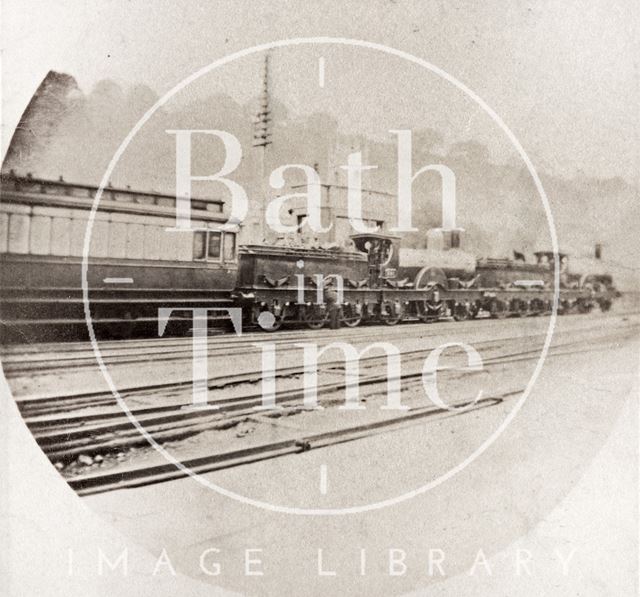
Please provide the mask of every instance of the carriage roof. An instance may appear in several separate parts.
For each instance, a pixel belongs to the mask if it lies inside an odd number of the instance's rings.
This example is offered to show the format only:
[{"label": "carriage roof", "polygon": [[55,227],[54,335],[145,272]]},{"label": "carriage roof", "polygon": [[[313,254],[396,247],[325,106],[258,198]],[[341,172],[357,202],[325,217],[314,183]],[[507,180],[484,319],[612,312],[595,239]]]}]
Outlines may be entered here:
[{"label": "carriage roof", "polygon": [[[0,176],[0,194],[4,203],[9,202],[90,210],[99,187],[94,185],[72,183],[62,180],[55,180],[35,178],[30,175],[20,177],[12,171]],[[103,212],[120,212],[144,215],[167,216],[175,218],[175,196],[152,191],[146,192],[123,188],[107,186],[103,190],[99,210]],[[216,222],[226,222],[227,217],[224,213],[224,201],[219,199],[204,199],[192,198],[191,203],[193,217]]]}]

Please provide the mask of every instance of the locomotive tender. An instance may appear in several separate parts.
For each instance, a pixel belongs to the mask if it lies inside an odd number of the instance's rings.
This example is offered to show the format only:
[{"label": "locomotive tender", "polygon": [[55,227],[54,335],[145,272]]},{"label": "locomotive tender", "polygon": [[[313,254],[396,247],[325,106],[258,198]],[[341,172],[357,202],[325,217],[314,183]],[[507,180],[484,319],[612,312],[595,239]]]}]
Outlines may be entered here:
[{"label": "locomotive tender", "polygon": [[[330,287],[339,297],[343,325],[353,327],[365,321],[393,325],[407,319],[431,322],[448,316],[460,321],[484,314],[493,317],[539,315],[550,311],[553,299],[553,252],[538,252],[535,265],[507,259],[477,259],[460,248],[461,230],[429,230],[427,249],[402,248],[399,237],[375,233],[352,235],[349,248],[291,245],[237,245],[237,231],[229,228],[222,200],[191,200],[192,232],[170,232],[175,220],[175,196],[106,187],[92,229],[87,274],[90,311],[95,332],[100,337],[158,336],[158,308],[163,307],[183,308],[173,314],[164,335],[188,334],[191,327],[189,307],[242,307],[245,323],[274,331],[283,325],[302,324],[317,330],[329,320],[325,292]],[[0,255],[2,283],[0,303],[3,342],[87,338],[81,280],[82,251],[88,218],[97,187],[24,177],[11,173],[2,176],[0,211]],[[596,305],[606,312],[617,294],[610,276],[600,268],[578,275],[569,271],[567,255],[561,254],[560,312],[588,312]],[[211,319],[227,319],[222,313]]]}]

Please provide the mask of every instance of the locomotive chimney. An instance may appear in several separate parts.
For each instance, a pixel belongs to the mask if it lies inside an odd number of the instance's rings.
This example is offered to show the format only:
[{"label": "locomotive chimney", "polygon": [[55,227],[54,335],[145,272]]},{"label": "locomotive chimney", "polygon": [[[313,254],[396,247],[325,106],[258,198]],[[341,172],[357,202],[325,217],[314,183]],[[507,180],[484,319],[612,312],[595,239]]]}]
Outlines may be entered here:
[{"label": "locomotive chimney", "polygon": [[428,169],[434,169],[440,173],[442,184],[442,210],[441,214],[442,228],[433,228],[427,231],[427,247],[436,250],[440,250],[461,249],[461,238],[464,230],[456,225],[456,194],[455,175],[451,170],[443,166],[429,166]]},{"label": "locomotive chimney", "polygon": [[600,260],[602,259],[602,244],[600,243],[596,243],[595,246],[595,252],[594,250],[595,255],[595,259]]}]

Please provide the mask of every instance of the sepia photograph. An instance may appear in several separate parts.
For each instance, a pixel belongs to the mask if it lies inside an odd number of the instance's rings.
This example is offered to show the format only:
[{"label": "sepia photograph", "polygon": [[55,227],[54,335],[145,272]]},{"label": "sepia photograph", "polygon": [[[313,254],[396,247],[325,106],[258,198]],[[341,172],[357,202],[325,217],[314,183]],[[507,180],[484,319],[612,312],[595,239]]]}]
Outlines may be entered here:
[{"label": "sepia photograph", "polygon": [[306,2],[265,0],[1,0],[0,330],[2,583],[7,597],[314,596],[556,597],[635,597],[640,589],[640,415],[638,402],[640,357],[640,128],[638,123],[640,19],[637,3],[597,0],[482,2],[391,0]]}]

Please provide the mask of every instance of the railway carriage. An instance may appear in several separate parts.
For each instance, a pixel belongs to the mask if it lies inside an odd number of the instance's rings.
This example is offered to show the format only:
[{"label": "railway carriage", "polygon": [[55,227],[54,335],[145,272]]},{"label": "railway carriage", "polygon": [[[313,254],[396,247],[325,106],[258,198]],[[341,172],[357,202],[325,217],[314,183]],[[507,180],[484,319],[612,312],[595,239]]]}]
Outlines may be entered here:
[{"label": "railway carriage", "polygon": [[[220,306],[229,304],[231,290],[235,287],[238,267],[235,231],[218,230],[227,221],[222,201],[192,201],[192,227],[201,229],[191,233],[168,231],[175,223],[175,197],[156,193],[142,193],[108,187],[104,191],[93,225],[88,260],[87,278],[93,325],[98,336],[126,337],[133,334],[157,335],[157,307]],[[82,338],[87,336],[82,295],[81,269],[84,238],[97,187],[11,175],[2,176],[2,200],[0,204],[0,252],[2,287],[0,298],[3,341],[24,341],[32,339]],[[166,332],[176,333],[190,326],[186,313],[175,312]]]}]

